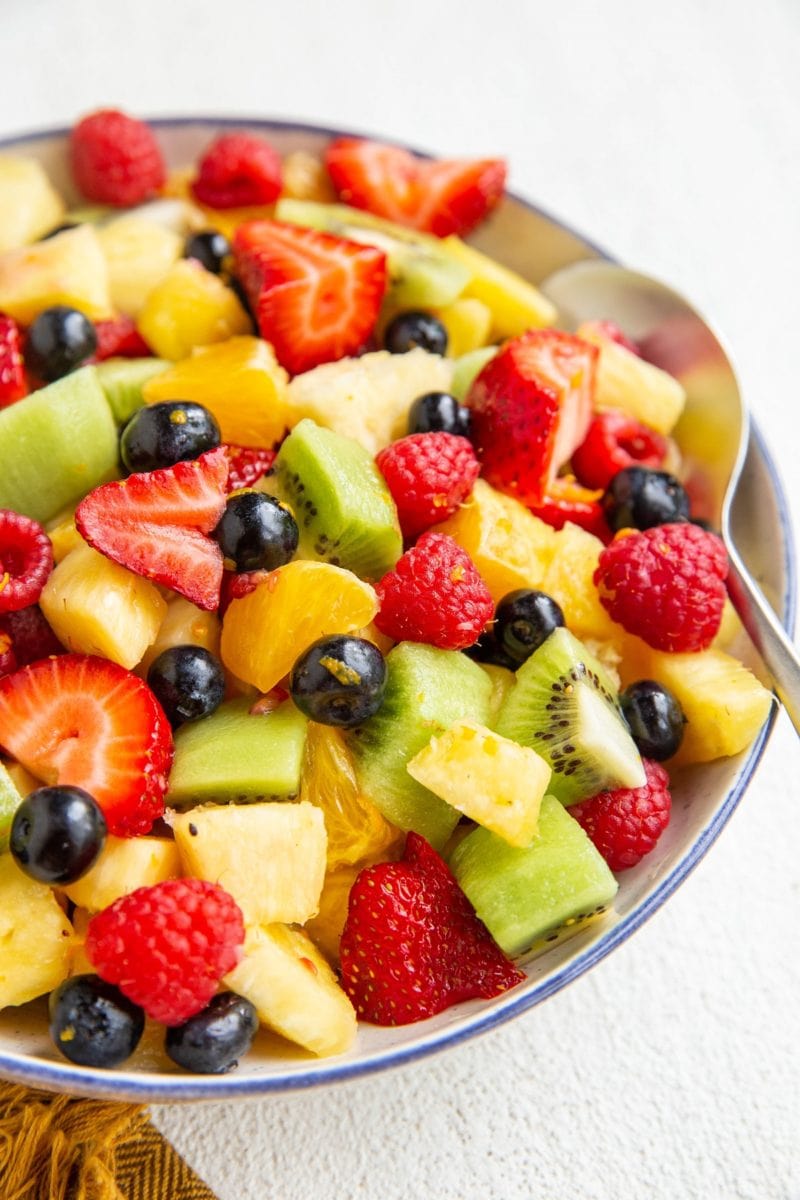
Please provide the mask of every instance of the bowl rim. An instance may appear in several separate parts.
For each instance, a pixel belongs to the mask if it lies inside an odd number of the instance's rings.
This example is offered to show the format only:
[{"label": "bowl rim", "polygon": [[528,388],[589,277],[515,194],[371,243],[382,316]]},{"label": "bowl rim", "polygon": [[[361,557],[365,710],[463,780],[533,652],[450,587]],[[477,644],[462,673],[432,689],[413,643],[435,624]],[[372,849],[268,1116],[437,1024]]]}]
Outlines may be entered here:
[{"label": "bowl rim", "polygon": [[[176,1102],[251,1099],[356,1079],[413,1062],[488,1032],[541,1003],[588,971],[636,932],[658,910],[704,858],[737,807],[762,756],[776,720],[779,707],[775,704],[722,804],[662,882],[630,912],[561,966],[525,991],[514,989],[490,1009],[478,1009],[452,1029],[440,1028],[409,1043],[355,1059],[331,1060],[328,1066],[303,1060],[271,1075],[211,1076],[175,1075],[90,1068],[0,1050],[0,1079],[53,1091],[137,1102]],[[797,557],[785,489],[773,458],[755,421],[751,421],[750,445],[769,473],[784,549],[785,578],[782,623],[792,636],[797,612]],[[230,115],[185,115],[146,117],[147,123],[158,129],[201,125],[222,128],[251,127],[274,131],[305,133],[331,138],[342,136],[374,138],[378,135],[288,119]],[[619,262],[613,255],[543,207],[510,190],[509,199],[576,238],[607,262]],[[0,137],[0,153],[19,144],[67,138],[71,128],[60,126]],[[380,135],[380,140],[427,158],[432,155],[407,143]]]}]

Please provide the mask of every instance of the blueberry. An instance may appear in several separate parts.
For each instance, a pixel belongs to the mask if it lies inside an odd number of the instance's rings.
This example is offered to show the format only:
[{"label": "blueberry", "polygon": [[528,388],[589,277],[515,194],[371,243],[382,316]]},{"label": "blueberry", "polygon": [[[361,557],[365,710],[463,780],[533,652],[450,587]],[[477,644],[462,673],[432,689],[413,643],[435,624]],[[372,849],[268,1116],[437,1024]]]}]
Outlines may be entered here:
[{"label": "blueberry", "polygon": [[289,562],[297,549],[299,538],[297,522],[289,510],[272,496],[257,492],[244,492],[230,498],[213,535],[219,544],[228,565],[238,572],[248,572],[262,569],[271,571]]},{"label": "blueberry", "polygon": [[143,1011],[114,986],[91,974],[72,976],[52,992],[49,999],[50,1033],[54,1044],[67,1059],[79,1065],[112,1069],[125,1061],[135,1050],[143,1033],[145,1021]]},{"label": "blueberry", "polygon": [[98,804],[88,792],[76,786],[50,786],[37,789],[28,795],[17,808],[11,826],[9,848],[18,866],[30,877],[48,884],[62,885],[76,881],[91,868],[105,844],[107,829],[105,817]]},{"label": "blueberry", "polygon": [[685,717],[679,703],[671,692],[660,684],[651,680],[642,680],[633,683],[620,694],[620,703],[633,740],[644,757],[658,761],[662,761],[672,756],[679,749],[684,733]]},{"label": "blueberry", "polygon": [[409,310],[401,313],[394,317],[385,330],[384,339],[385,348],[393,354],[402,354],[416,347],[435,354],[444,355],[447,349],[448,337],[446,329],[442,322],[431,314],[424,311]]},{"label": "blueberry", "polygon": [[224,698],[225,680],[222,666],[218,659],[206,649],[198,645],[184,644],[167,648],[152,662],[147,674],[147,683],[161,704],[172,726],[206,717],[214,712]]},{"label": "blueberry", "polygon": [[516,672],[517,664],[498,643],[493,632],[487,630],[481,636],[478,641],[464,650],[465,654],[474,661],[506,668]]},{"label": "blueberry", "polygon": [[672,474],[637,466],[622,468],[613,478],[605,491],[602,502],[607,521],[612,531],[628,528],[643,530],[659,525],[687,520],[690,512],[689,498],[680,483]]},{"label": "blueberry", "polygon": [[520,589],[507,594],[498,604],[495,615],[494,634],[497,644],[508,656],[516,666],[522,664],[547,638],[557,628],[564,625],[564,617],[560,606],[546,593],[532,589]]},{"label": "blueberry", "polygon": [[316,641],[295,661],[290,680],[290,692],[297,707],[309,718],[322,724],[349,727],[360,723],[377,712],[382,702],[387,676],[385,660],[379,649],[368,641],[352,636],[330,636]]},{"label": "blueberry", "polygon": [[213,415],[202,405],[186,401],[168,401],[145,406],[137,411],[123,429],[120,440],[120,451],[123,464],[129,472],[146,472],[171,466],[181,461],[192,460],[220,445],[221,437],[219,428]]},{"label": "blueberry", "polygon": [[471,415],[469,409],[459,403],[455,397],[445,392],[431,392],[418,397],[412,405],[409,411],[408,433],[446,432],[469,439],[470,433]]},{"label": "blueberry", "polygon": [[178,1065],[194,1073],[222,1074],[236,1067],[239,1058],[248,1052],[259,1023],[255,1008],[250,1001],[229,991],[216,994],[205,1009],[182,1024],[167,1029],[165,1041],[166,1054]]},{"label": "blueberry", "polygon": [[197,260],[205,269],[214,274],[218,275],[222,274],[225,262],[231,254],[231,247],[226,237],[220,232],[211,230],[198,233],[187,239],[184,250],[184,257]]},{"label": "blueberry", "polygon": [[60,378],[77,368],[95,353],[97,346],[97,336],[93,323],[78,309],[59,305],[43,310],[35,319],[29,327],[25,354],[27,365],[42,379],[49,382]]}]

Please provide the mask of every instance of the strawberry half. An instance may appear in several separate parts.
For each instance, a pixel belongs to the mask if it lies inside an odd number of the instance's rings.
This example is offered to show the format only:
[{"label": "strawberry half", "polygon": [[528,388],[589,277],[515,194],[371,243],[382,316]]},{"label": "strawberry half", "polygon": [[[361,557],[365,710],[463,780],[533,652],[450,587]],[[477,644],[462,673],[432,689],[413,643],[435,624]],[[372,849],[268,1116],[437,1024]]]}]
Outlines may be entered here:
[{"label": "strawberry half", "polygon": [[227,487],[228,492],[251,487],[256,483],[272,468],[277,453],[273,448],[249,447],[232,444],[224,444],[229,464]]},{"label": "strawberry half", "polygon": [[554,480],[547,493],[539,503],[529,505],[530,510],[539,518],[559,531],[567,523],[578,525],[606,543],[610,542],[612,535],[606,520],[601,502],[602,490],[585,488],[569,475]]},{"label": "strawberry half", "polygon": [[152,356],[152,351],[139,332],[132,318],[125,315],[119,315],[111,319],[96,321],[94,326],[97,339],[97,348],[93,360],[99,362],[114,357],[139,358]]},{"label": "strawberry half", "polygon": [[77,653],[39,660],[0,680],[0,746],[34,775],[49,785],[77,785],[90,792],[103,810],[111,833],[120,837],[146,833],[164,810],[164,798],[172,755],[172,736],[169,722],[152,692],[142,680],[112,661]]},{"label": "strawberry half", "polygon": [[0,313],[0,409],[9,406],[28,394],[28,388],[23,361],[21,332],[16,322],[9,316]]},{"label": "strawberry half", "polygon": [[223,446],[194,460],[102,485],[88,494],[76,509],[76,525],[83,538],[97,550],[119,564],[177,592],[205,610],[213,611],[218,607],[224,560],[217,542],[208,535],[218,524],[227,500],[228,457]]},{"label": "strawberry half", "polygon": [[506,163],[501,159],[463,160],[423,160],[401,148],[366,140],[346,137],[334,140],[326,150],[325,163],[339,198],[346,203],[401,224],[443,237],[453,234],[465,235],[483,220],[502,197],[506,179]]},{"label": "strawberry half", "polygon": [[499,490],[512,494],[525,504],[538,505],[550,489],[561,466],[569,460],[576,447],[584,440],[591,418],[598,349],[568,333],[550,329],[530,331],[509,341],[475,378],[466,401],[472,412],[472,439],[487,481]]},{"label": "strawberry half", "polygon": [[280,363],[293,374],[301,373],[317,365],[357,353],[375,326],[387,282],[386,256],[381,250],[315,230],[269,221],[251,221],[238,226],[233,243],[235,273],[243,285],[262,336],[272,344]]},{"label": "strawberry half", "polygon": [[342,982],[360,1018],[381,1025],[402,1025],[429,1017],[462,1000],[493,997],[522,981],[524,974],[506,958],[474,911],[446,864],[421,836],[409,832],[402,861],[383,863],[361,870],[350,892],[348,913],[340,944]]}]

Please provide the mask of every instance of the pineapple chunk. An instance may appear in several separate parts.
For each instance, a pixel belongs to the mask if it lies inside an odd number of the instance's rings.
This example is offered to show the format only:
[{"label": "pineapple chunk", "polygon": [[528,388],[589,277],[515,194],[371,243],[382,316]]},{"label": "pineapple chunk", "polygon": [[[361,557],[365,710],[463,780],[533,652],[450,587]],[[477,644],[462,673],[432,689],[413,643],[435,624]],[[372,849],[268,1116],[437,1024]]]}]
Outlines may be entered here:
[{"label": "pineapple chunk", "polygon": [[59,223],[65,211],[64,203],[53,187],[40,163],[34,159],[5,156],[0,156],[0,253],[20,247],[35,241]]},{"label": "pineapple chunk", "polygon": [[20,1005],[55,988],[67,977],[72,949],[72,927],[55,897],[51,888],[30,878],[19,869],[8,853],[0,856],[0,945],[2,949],[0,960],[0,1008]]},{"label": "pineapple chunk", "polygon": [[229,892],[240,906],[246,925],[280,922],[301,924],[317,913],[325,873],[327,839],[322,811],[308,802],[294,803],[272,802],[196,808],[172,818],[172,827],[185,873],[219,884]]},{"label": "pineapple chunk", "polygon": [[578,328],[577,335],[600,348],[597,370],[595,393],[595,407],[619,409],[661,433],[669,434],[682,413],[686,398],[684,388],[673,376],[640,358],[599,331],[591,321]]},{"label": "pineapple chunk", "polygon": [[489,340],[492,326],[492,313],[485,303],[475,297],[460,297],[445,307],[439,309],[434,313],[444,325],[447,331],[448,339],[447,352],[450,358],[457,358],[485,346]]},{"label": "pineapple chunk", "polygon": [[556,548],[538,586],[557,601],[563,611],[567,627],[580,639],[613,640],[619,627],[614,623],[601,602],[593,577],[603,546],[600,539],[578,526],[568,522],[556,535]]},{"label": "pineapple chunk", "polygon": [[181,875],[178,848],[171,838],[151,837],[122,838],[109,836],[100,855],[88,872],[62,889],[73,903],[92,912],[97,912],[107,907],[120,897],[128,894],[143,886],[150,886]]},{"label": "pineapple chunk", "polygon": [[98,236],[108,267],[111,302],[118,311],[136,317],[142,309],[149,294],[162,280],[182,254],[184,241],[176,232],[154,222],[132,214],[117,218],[98,230]]},{"label": "pineapple chunk", "polygon": [[277,924],[249,930],[246,937],[243,960],[224,979],[224,985],[252,1002],[262,1022],[271,1029],[319,1056],[343,1053],[353,1044],[356,1034],[356,1017],[354,1009],[324,957],[304,931]]},{"label": "pineapple chunk", "polygon": [[155,640],[168,606],[154,583],[115,563],[84,543],[67,555],[53,570],[40,597],[41,608],[60,641],[71,651],[102,656],[130,670],[139,662],[147,649]]},{"label": "pineapple chunk", "polygon": [[112,315],[107,266],[96,231],[89,225],[81,225],[32,246],[8,251],[0,256],[0,310],[25,325],[29,324],[44,310],[56,304],[78,308],[92,320],[108,318]]},{"label": "pineapple chunk", "polygon": [[501,736],[474,721],[460,720],[430,742],[406,766],[413,778],[460,812],[515,846],[528,847],[537,831],[539,810],[552,773],[549,765],[533,750]]},{"label": "pineapple chunk", "polygon": [[552,325],[558,314],[549,300],[533,285],[519,275],[452,234],[440,242],[440,249],[471,270],[471,279],[464,289],[463,296],[476,298],[488,307],[492,315],[491,341],[498,341],[517,336],[531,328]]},{"label": "pineapple chunk", "polygon": [[165,650],[178,645],[191,645],[203,647],[215,656],[219,657],[220,623],[218,614],[200,609],[190,601],[182,597],[176,597],[167,604],[166,613],[160,626],[155,640],[146,651],[135,672],[145,677],[155,658]]},{"label": "pineapple chunk", "polygon": [[75,526],[74,513],[68,517],[59,521],[52,527],[48,529],[48,535],[50,539],[53,551],[54,562],[58,565],[70,552],[86,544]]},{"label": "pineapple chunk", "polygon": [[251,322],[235,294],[219,277],[204,269],[196,260],[181,260],[173,265],[161,281],[149,294],[138,318],[138,329],[156,356],[175,361],[188,357],[195,348],[222,342],[236,335],[251,333]]}]

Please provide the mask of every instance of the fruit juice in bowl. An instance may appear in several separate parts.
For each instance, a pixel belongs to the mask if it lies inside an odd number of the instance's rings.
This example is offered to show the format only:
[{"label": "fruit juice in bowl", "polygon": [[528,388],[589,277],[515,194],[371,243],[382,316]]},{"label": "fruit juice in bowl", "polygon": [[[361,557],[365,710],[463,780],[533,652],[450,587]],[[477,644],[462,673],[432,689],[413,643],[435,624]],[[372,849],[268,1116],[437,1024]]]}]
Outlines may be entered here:
[{"label": "fruit juice in bowl", "polygon": [[10,243],[0,252],[0,868],[5,1074],[75,1091],[174,1099],[302,1086],[403,1060],[491,1025],[552,992],[611,948],[675,887],[726,819],[756,758],[772,697],[731,651],[740,631],[725,592],[727,561],[720,540],[694,520],[673,431],[686,399],[682,383],[646,361],[625,332],[598,317],[568,334],[546,297],[503,262],[515,219],[529,234],[513,256],[533,278],[594,251],[574,235],[507,196],[502,161],[423,160],[393,146],[296,127],[193,121],[148,124],[103,110],[62,136],[9,146],[0,161],[0,202]]}]

